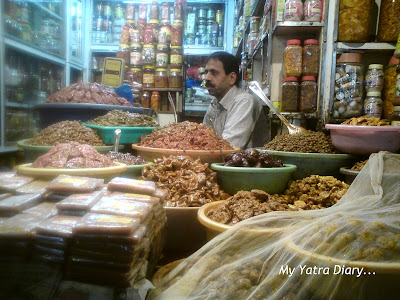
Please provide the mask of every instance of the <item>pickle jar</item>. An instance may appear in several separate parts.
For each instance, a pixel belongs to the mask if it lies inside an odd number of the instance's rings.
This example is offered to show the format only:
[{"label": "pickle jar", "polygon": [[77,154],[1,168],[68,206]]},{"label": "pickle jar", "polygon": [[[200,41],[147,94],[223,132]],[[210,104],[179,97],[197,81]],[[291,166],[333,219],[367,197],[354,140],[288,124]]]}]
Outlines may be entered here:
[{"label": "pickle jar", "polygon": [[145,44],[144,46],[143,44],[142,55],[142,62],[144,65],[147,64],[155,64],[155,52],[154,45],[152,44]]},{"label": "pickle jar", "polygon": [[380,118],[382,114],[382,105],[381,92],[368,92],[366,96],[366,98],[364,102],[364,115],[372,117],[375,117]]},{"label": "pickle jar", "polygon": [[384,78],[383,65],[379,64],[370,64],[368,68],[367,72],[365,76],[365,90],[366,92],[370,92],[374,91],[377,92],[381,92],[383,88],[384,82]]},{"label": "pickle jar", "polygon": [[302,78],[302,82],[300,85],[300,112],[307,113],[312,113],[316,111],[317,107],[317,87],[316,78],[313,76],[303,76]]},{"label": "pickle jar", "polygon": [[161,110],[161,100],[160,93],[157,91],[153,91],[151,95],[150,104],[150,108],[154,110]]},{"label": "pickle jar", "polygon": [[143,43],[144,41],[144,35],[146,27],[146,20],[138,20],[137,23],[137,29],[139,32],[140,42]]},{"label": "pickle jar", "polygon": [[299,86],[297,77],[286,77],[283,79],[282,90],[282,102],[281,107],[283,112],[298,112],[299,110]]},{"label": "pickle jar", "polygon": [[175,20],[171,27],[171,46],[181,46],[183,42],[183,22],[178,20]]},{"label": "pickle jar", "polygon": [[169,59],[168,46],[165,44],[159,44],[157,45],[156,58],[156,67],[162,68],[166,68],[168,67]]},{"label": "pickle jar", "polygon": [[397,38],[398,31],[400,27],[400,0],[381,0],[379,20],[377,36],[377,42],[396,42]]},{"label": "pickle jar", "polygon": [[151,96],[150,92],[148,91],[144,91],[141,98],[141,102],[142,106],[146,108],[150,108]]},{"label": "pickle jar", "polygon": [[133,44],[131,45],[130,54],[130,65],[139,66],[142,64],[142,53],[141,49],[140,44]]},{"label": "pickle jar", "polygon": [[301,41],[297,39],[292,39],[287,41],[287,45],[284,51],[284,62],[283,71],[284,77],[291,77],[293,76],[298,77],[301,75],[302,71],[302,57],[303,51],[301,45]]},{"label": "pickle jar", "polygon": [[183,60],[182,47],[180,46],[173,46],[171,47],[170,56],[170,65],[171,69],[181,69],[182,67]]},{"label": "pickle jar", "polygon": [[370,27],[372,8],[372,0],[368,0],[346,1],[341,0],[339,7],[338,32],[338,40],[344,42],[368,42],[370,33]]},{"label": "pickle jar", "polygon": [[400,126],[400,106],[395,106],[393,110],[393,112],[390,119],[391,121],[391,125],[394,126]]},{"label": "pickle jar", "polygon": [[151,19],[149,22],[149,24],[152,28],[153,32],[153,42],[158,42],[159,28],[159,22],[160,21],[156,20]]},{"label": "pickle jar", "polygon": [[155,78],[155,87],[158,88],[168,88],[168,82],[167,69],[165,68],[158,68],[156,69]]},{"label": "pickle jar", "polygon": [[396,82],[396,66],[399,64],[400,60],[395,58],[396,57],[392,57],[389,62],[388,67],[387,65],[384,69],[384,86],[382,92],[383,110],[383,114],[385,118],[390,119],[394,106],[393,102],[393,98],[395,94]]},{"label": "pickle jar", "polygon": [[154,42],[153,31],[153,27],[149,25],[145,28],[143,40],[144,44],[152,44]]},{"label": "pickle jar", "polygon": [[157,1],[152,1],[150,8],[150,20],[158,20],[159,18],[159,7]]},{"label": "pickle jar", "polygon": [[129,44],[130,34],[130,30],[129,26],[125,25],[122,29],[121,31],[120,40],[120,44],[127,45]]},{"label": "pickle jar", "polygon": [[319,72],[319,63],[320,51],[318,43],[318,40],[314,39],[308,39],[304,41],[303,52],[302,72],[304,76],[313,76],[317,77]]},{"label": "pickle jar", "polygon": [[130,63],[130,53],[129,46],[126,44],[120,44],[119,47],[118,52],[117,50],[116,57],[119,58],[120,58],[124,60],[126,65],[129,65]]},{"label": "pickle jar", "polygon": [[169,70],[171,71],[169,76],[168,81],[169,88],[182,88],[182,73],[181,69],[173,69]]},{"label": "pickle jar", "polygon": [[170,20],[170,8],[169,3],[164,2],[162,3],[161,12],[161,22],[169,22]]},{"label": "pickle jar", "polygon": [[155,73],[154,66],[152,65],[145,65],[143,69],[143,82],[142,84],[143,88],[154,88],[155,86]]},{"label": "pickle jar", "polygon": [[134,29],[130,30],[131,45],[132,44],[140,44],[141,42],[139,30],[135,29]]},{"label": "pickle jar", "polygon": [[164,44],[170,44],[171,40],[171,26],[169,25],[169,21],[162,21],[160,25],[160,27],[158,35],[158,42]]},{"label": "pickle jar", "polygon": [[130,70],[130,75],[129,73],[128,77],[130,81],[130,82],[135,83],[135,82],[141,84],[142,84],[143,80],[143,73],[141,67],[132,67]]}]

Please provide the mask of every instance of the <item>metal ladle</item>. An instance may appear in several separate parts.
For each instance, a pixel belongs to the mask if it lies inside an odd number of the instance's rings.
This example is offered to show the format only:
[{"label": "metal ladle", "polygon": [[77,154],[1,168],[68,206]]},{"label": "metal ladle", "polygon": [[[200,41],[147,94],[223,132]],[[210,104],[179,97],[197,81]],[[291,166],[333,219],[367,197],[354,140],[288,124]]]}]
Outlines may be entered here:
[{"label": "metal ladle", "polygon": [[249,86],[250,90],[254,92],[273,112],[277,115],[286,126],[288,129],[289,134],[293,135],[296,134],[302,133],[307,131],[306,129],[300,126],[294,125],[289,122],[279,111],[272,103],[264,93],[261,88],[258,82],[256,81],[250,81]]},{"label": "metal ladle", "polygon": [[121,135],[121,129],[116,129],[114,132],[114,147],[113,151],[117,153],[119,148],[120,139]]}]

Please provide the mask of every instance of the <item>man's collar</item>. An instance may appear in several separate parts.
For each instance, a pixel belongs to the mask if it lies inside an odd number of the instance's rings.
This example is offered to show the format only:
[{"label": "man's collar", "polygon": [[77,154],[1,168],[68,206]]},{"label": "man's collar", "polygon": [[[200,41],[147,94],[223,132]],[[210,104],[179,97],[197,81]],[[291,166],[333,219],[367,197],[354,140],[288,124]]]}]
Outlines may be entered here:
[{"label": "man's collar", "polygon": [[219,103],[220,104],[227,110],[232,106],[232,100],[234,97],[238,92],[239,88],[235,85],[233,86],[232,86],[230,90],[226,93]]}]

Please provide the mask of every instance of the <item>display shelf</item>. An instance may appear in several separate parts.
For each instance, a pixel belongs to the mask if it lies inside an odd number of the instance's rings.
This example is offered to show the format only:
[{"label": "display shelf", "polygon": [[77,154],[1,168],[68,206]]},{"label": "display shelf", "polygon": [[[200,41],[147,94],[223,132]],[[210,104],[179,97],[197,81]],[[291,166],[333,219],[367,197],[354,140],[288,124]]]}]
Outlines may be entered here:
[{"label": "display shelf", "polygon": [[112,53],[118,52],[119,44],[111,43],[107,43],[109,44],[92,44],[91,47],[91,51],[94,52]]},{"label": "display shelf", "polygon": [[350,43],[338,42],[337,45],[337,50],[361,50],[382,51],[394,51],[396,47],[395,48],[395,44],[387,43],[372,43],[374,42],[368,43]]},{"label": "display shelf", "polygon": [[0,147],[0,153],[5,154],[3,153],[8,153],[15,152],[19,150],[17,146],[6,146],[4,147]]},{"label": "display shelf", "polygon": [[307,31],[307,33],[318,33],[324,25],[324,22],[297,22],[287,21],[283,21],[281,22],[277,22],[273,28],[273,32],[274,34],[285,35],[295,35],[300,33],[304,33],[304,31]]},{"label": "display shelf", "polygon": [[6,101],[5,104],[6,107],[15,108],[22,108],[26,109],[31,108],[34,106],[29,104],[23,103],[22,103]]},{"label": "display shelf", "polygon": [[222,51],[225,49],[222,47],[202,47],[194,45],[183,45],[184,55],[209,55],[214,52],[218,51]]},{"label": "display shelf", "polygon": [[31,1],[31,3],[41,10],[45,12],[51,16],[57,19],[62,21],[63,19],[62,17],[51,10],[47,8],[41,4],[37,2],[33,1]]},{"label": "display shelf", "polygon": [[[281,114],[287,118],[296,117],[300,117],[300,116],[305,118],[306,119],[310,119],[319,117],[317,112],[311,113],[293,112],[280,112]],[[269,114],[271,118],[278,118],[278,116],[274,113],[271,110]]]},{"label": "display shelf", "polygon": [[182,92],[183,89],[181,88],[143,88],[144,91],[151,91],[168,92]]}]

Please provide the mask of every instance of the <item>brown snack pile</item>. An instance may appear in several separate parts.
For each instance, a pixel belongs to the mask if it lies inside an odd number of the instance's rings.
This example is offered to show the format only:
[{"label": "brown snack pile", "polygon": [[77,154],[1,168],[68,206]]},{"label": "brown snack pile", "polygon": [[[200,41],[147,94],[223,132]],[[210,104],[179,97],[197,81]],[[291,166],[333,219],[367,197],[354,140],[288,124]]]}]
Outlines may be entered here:
[{"label": "brown snack pile", "polygon": [[284,167],[280,160],[276,160],[266,153],[261,153],[254,149],[250,148],[250,149],[243,150],[239,152],[228,155],[224,157],[225,162],[223,165],[225,166],[244,167],[265,168]]},{"label": "brown snack pile", "polygon": [[[169,149],[192,150],[219,150],[218,144],[214,132],[210,127],[193,122],[185,121],[180,123],[174,123],[167,125],[162,129],[153,131],[150,135],[143,136],[138,144],[141,146],[157,148]],[[228,141],[224,140],[222,137],[218,136],[220,146],[224,150],[233,150]]]},{"label": "brown snack pile", "polygon": [[66,87],[51,95],[47,98],[46,103],[90,103],[127,106],[133,106],[130,102],[124,98],[118,95],[113,88],[105,86],[101,84],[95,83],[88,83],[78,82]]},{"label": "brown snack pile", "polygon": [[157,124],[154,118],[146,115],[126,112],[121,110],[111,110],[107,114],[98,117],[94,119],[87,122],[86,123],[99,126],[110,127],[156,127]]},{"label": "brown snack pile", "polygon": [[285,133],[275,136],[273,140],[266,144],[263,148],[265,149],[279,151],[295,152],[308,153],[338,153],[334,147],[329,136],[326,135],[322,132],[306,131],[306,132],[293,135]]},{"label": "brown snack pile", "polygon": [[356,171],[361,171],[361,170],[365,165],[368,161],[368,158],[367,160],[356,162],[351,168],[351,170]]},{"label": "brown snack pile", "polygon": [[109,151],[106,155],[107,157],[116,162],[125,163],[123,164],[130,165],[139,165],[146,164],[146,161],[140,156],[135,156],[129,153],[123,153],[119,152]]},{"label": "brown snack pile", "polygon": [[354,117],[345,121],[340,124],[344,125],[348,125],[365,126],[391,126],[390,122],[382,121],[380,118],[376,117],[364,116],[360,116],[362,117]]},{"label": "brown snack pile", "polygon": [[221,190],[217,182],[217,174],[209,168],[207,163],[203,164],[199,159],[194,160],[193,158],[182,156],[170,156],[156,159],[152,165],[144,167],[140,179],[155,181],[157,188],[168,189],[168,195],[165,201],[165,206],[172,207],[198,207],[210,202],[227,199],[230,196],[222,190]]},{"label": "brown snack pile", "polygon": [[66,143],[58,144],[47,152],[47,153],[39,157],[32,163],[32,167],[37,168],[65,168],[69,169],[82,168],[98,168],[114,166],[115,165],[113,161],[100,153],[91,146],[86,144],[81,144],[77,142]]},{"label": "brown snack pile", "polygon": [[45,146],[53,146],[58,143],[62,143],[75,142],[86,144],[93,146],[103,146],[105,145],[100,137],[96,131],[91,128],[85,126],[79,121],[63,121],[56,123],[49,126],[44,129],[27,142],[32,145]]}]

